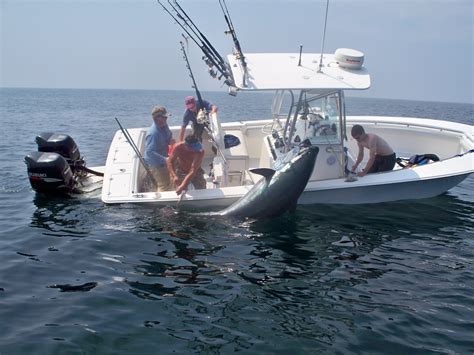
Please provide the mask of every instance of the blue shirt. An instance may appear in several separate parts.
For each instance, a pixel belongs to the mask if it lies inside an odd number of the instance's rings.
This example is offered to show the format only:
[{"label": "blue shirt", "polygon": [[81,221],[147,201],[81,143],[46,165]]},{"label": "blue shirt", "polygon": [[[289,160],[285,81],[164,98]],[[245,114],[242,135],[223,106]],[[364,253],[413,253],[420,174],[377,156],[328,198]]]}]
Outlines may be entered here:
[{"label": "blue shirt", "polygon": [[[201,108],[198,102],[196,102],[197,109],[196,113],[188,109],[186,109],[185,114],[184,112],[182,127],[186,128],[190,121],[194,124],[197,124],[197,119],[196,121],[197,113]],[[204,107],[208,113],[211,112],[212,106],[208,101],[204,100],[203,99],[203,103]]]},{"label": "blue shirt", "polygon": [[147,164],[156,167],[162,167],[166,165],[166,157],[168,157],[168,146],[172,137],[172,134],[168,126],[168,125],[160,128],[154,122],[149,129],[146,135],[145,140],[145,152],[144,159]]}]

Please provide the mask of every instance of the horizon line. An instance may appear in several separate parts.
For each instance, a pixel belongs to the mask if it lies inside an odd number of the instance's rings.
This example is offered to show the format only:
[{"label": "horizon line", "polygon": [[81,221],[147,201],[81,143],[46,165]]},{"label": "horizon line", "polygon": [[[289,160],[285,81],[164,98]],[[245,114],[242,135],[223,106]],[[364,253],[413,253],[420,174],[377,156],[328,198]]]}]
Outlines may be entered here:
[{"label": "horizon line", "polygon": [[[40,90],[89,90],[118,91],[168,91],[181,92],[194,91],[194,89],[155,89],[133,88],[90,88],[76,87],[78,88],[70,87],[60,87],[62,88],[54,87],[24,87],[20,86],[16,87],[4,86],[0,86],[0,89]],[[463,102],[459,101],[455,102],[451,101],[443,101],[423,100],[419,99],[397,98],[375,97],[369,97],[351,96],[349,93],[348,97],[355,98],[367,99],[382,100],[405,101],[423,102],[432,103],[440,103],[459,104],[474,105],[474,101],[472,102]],[[264,91],[239,91],[239,93],[270,94],[276,90],[266,90]],[[226,91],[208,90],[202,90],[203,92],[220,93],[224,94]],[[356,92],[367,92],[367,90],[359,90]]]}]

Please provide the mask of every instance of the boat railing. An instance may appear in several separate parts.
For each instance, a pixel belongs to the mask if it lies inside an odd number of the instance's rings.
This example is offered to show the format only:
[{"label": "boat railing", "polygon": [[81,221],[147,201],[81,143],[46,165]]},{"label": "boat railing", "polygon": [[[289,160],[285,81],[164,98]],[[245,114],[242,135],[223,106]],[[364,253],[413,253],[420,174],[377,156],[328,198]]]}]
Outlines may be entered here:
[{"label": "boat railing", "polygon": [[[466,125],[462,124],[455,128],[451,125],[450,127],[446,126],[441,126],[435,123],[429,123],[430,120],[436,122],[436,120],[430,119],[425,119],[405,117],[403,121],[398,121],[399,117],[381,116],[348,116],[351,118],[348,123],[351,124],[357,122],[365,125],[384,126],[382,125],[391,126],[400,126],[400,128],[411,127],[413,128],[418,127],[425,129],[430,129],[435,131],[446,132],[450,132],[457,135],[471,136],[470,139],[474,139],[472,133],[470,134],[466,132]],[[406,120],[411,120],[413,121],[407,124]],[[374,121],[375,118],[378,121]],[[421,122],[423,121],[429,121],[427,122]]]}]

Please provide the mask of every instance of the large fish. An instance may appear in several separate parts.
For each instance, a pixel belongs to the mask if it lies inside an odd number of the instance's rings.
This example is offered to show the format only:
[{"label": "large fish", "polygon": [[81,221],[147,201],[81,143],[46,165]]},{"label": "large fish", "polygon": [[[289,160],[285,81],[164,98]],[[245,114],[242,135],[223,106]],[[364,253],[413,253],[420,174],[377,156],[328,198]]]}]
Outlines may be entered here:
[{"label": "large fish", "polygon": [[211,214],[214,215],[257,218],[275,217],[285,212],[296,208],[297,201],[304,189],[313,171],[319,150],[317,147],[307,147],[302,149],[288,161],[283,163],[282,167],[276,170],[268,168],[264,168],[252,169],[250,172],[264,176],[244,196],[226,209]]}]

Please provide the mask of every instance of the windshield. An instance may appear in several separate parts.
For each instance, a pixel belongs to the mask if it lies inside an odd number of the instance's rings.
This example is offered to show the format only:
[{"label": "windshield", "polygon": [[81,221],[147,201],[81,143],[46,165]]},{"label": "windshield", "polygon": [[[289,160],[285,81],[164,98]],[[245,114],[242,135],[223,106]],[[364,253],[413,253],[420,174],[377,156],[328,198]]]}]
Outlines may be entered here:
[{"label": "windshield", "polygon": [[304,127],[306,130],[305,136],[314,144],[336,144],[341,142],[340,110],[339,103],[339,95],[337,92],[326,96],[321,97],[320,95],[312,97],[307,94],[299,120],[305,120]]}]

